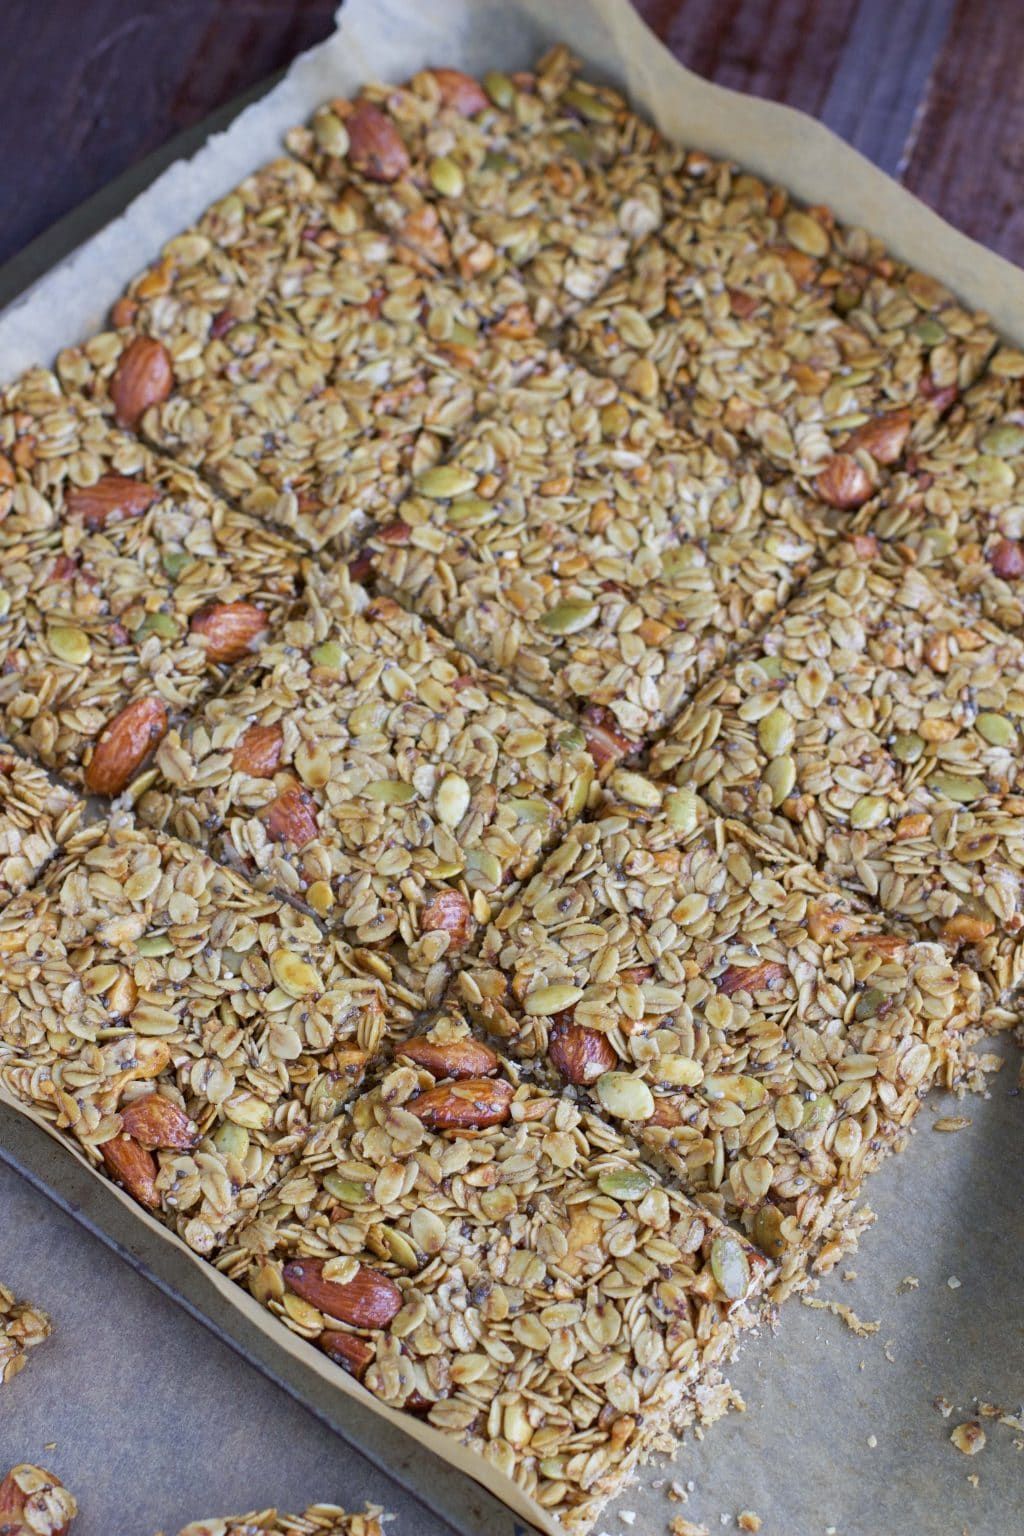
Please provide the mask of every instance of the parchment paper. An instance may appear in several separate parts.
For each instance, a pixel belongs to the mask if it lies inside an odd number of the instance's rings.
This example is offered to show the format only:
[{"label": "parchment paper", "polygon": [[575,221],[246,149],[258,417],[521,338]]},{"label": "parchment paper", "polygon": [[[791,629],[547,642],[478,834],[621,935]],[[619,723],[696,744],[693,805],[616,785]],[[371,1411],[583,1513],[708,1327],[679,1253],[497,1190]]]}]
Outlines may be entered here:
[{"label": "parchment paper", "polygon": [[[616,82],[674,138],[738,160],[884,236],[894,252],[940,277],[965,300],[990,312],[1008,336],[1024,343],[1024,273],[955,231],[824,128],[802,114],[713,86],[679,66],[623,0],[414,0],[348,0],[333,38],[297,61],[285,80],[194,156],[165,173],[116,221],[38,283],[0,318],[0,381],[35,363],[49,364],[59,348],[102,328],[108,308],[132,274],[149,263],[161,245],[260,163],[280,152],[280,133],[328,96],[353,92],[369,78],[400,80],[429,64],[451,64],[479,74],[491,67],[527,67],[550,42],[566,40],[597,76]],[[821,1430],[850,1384],[821,1373],[797,1303],[798,1317],[784,1325],[782,1338],[797,1403],[776,1398],[772,1379],[765,1382],[759,1415],[715,1430],[707,1442],[707,1476],[714,1477],[716,1446],[729,1446],[728,1467],[757,1447],[769,1460],[753,1480],[766,1530],[801,1536],[829,1527],[823,1488],[820,1526],[787,1499],[786,1484],[811,1472],[824,1482],[834,1470]],[[905,1252],[907,1271],[942,1262],[942,1242],[959,1241],[965,1231],[981,1246],[981,1274],[1011,1263],[1018,1278],[1006,1347],[998,1347],[998,1359],[1019,1370],[1024,1349],[1016,1298],[1023,1292],[1019,1211],[1016,1231],[988,1231],[971,1166],[943,1150],[942,1199],[934,1205],[936,1151],[916,1145],[901,1165],[878,1179],[903,1181],[888,1230],[869,1240],[877,1273],[889,1277]],[[246,1294],[203,1266],[255,1326],[266,1328],[338,1391],[356,1397],[469,1475],[479,1477],[537,1529],[558,1536],[555,1523],[506,1479],[433,1430],[386,1408],[271,1320]],[[839,1536],[895,1536],[896,1531],[958,1536],[964,1526],[952,1491],[974,1467],[950,1452],[952,1473],[941,1459],[908,1499],[905,1525],[875,1519],[876,1479],[864,1465],[865,1518],[843,1526]],[[1024,1528],[1014,1496],[1015,1479],[990,1472],[999,1524],[976,1524],[971,1536],[1002,1536]],[[778,1370],[776,1347],[766,1343],[753,1358],[757,1368]],[[953,1371],[967,1364],[955,1328],[946,1342]],[[157,1222],[132,1205],[156,1242],[177,1243]],[[998,1155],[983,1142],[988,1186],[998,1189]],[[782,1426],[793,1452],[787,1461],[770,1436]],[[877,1410],[894,1436],[900,1432],[883,1400]],[[926,1328],[915,1347],[933,1348]],[[776,1524],[772,1509],[793,1511]]]}]

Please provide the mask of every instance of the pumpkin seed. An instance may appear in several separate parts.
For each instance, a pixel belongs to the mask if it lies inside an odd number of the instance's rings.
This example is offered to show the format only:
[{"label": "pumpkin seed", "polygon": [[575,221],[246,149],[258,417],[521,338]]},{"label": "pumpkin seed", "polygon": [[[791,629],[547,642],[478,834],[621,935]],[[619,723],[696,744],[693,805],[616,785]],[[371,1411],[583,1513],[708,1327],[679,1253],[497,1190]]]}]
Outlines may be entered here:
[{"label": "pumpkin seed", "polygon": [[578,112],[588,121],[603,124],[611,123],[615,120],[616,112],[614,107],[595,92],[581,83],[575,83],[565,90],[561,99],[562,103]]},{"label": "pumpkin seed", "polygon": [[650,1089],[642,1079],[623,1072],[612,1071],[604,1074],[597,1080],[594,1090],[597,1099],[607,1112],[618,1119],[641,1122],[649,1119],[655,1112],[655,1101]]},{"label": "pumpkin seed", "polygon": [[343,649],[338,641],[327,641],[315,647],[310,653],[310,659],[316,666],[336,670],[341,668],[345,659]]},{"label": "pumpkin seed", "polygon": [[730,1300],[739,1300],[746,1296],[750,1286],[750,1268],[746,1253],[739,1239],[727,1233],[719,1233],[712,1241],[710,1257],[712,1272],[720,1290]]},{"label": "pumpkin seed", "polygon": [[136,942],[136,951],[140,956],[149,957],[156,957],[172,953],[175,947],[170,938],[165,935],[145,935]]},{"label": "pumpkin seed", "polygon": [[925,740],[916,732],[897,734],[892,744],[893,755],[901,762],[911,764],[919,760],[925,749]]},{"label": "pumpkin seed", "polygon": [[71,665],[82,665],[90,660],[92,653],[91,642],[87,634],[77,627],[66,625],[53,625],[47,632],[48,645],[52,653],[60,660]]},{"label": "pumpkin seed", "polygon": [[270,956],[270,968],[273,978],[279,987],[292,998],[299,999],[321,990],[321,982],[313,966],[292,951],[284,948],[279,948]]},{"label": "pumpkin seed", "polygon": [[508,110],[513,104],[516,98],[516,87],[509,76],[501,72],[492,70],[487,72],[483,78],[483,86],[486,93],[494,105],[502,110]]},{"label": "pumpkin seed", "polygon": [[576,633],[590,626],[598,616],[599,610],[597,603],[583,600],[566,600],[540,617],[539,625],[547,633],[560,635]]},{"label": "pumpkin seed", "polygon": [[980,446],[987,453],[1002,458],[1012,457],[1024,452],[1024,427],[1014,423],[1007,422],[992,428],[980,438]]},{"label": "pumpkin seed", "polygon": [[866,795],[859,798],[850,809],[850,825],[859,830],[876,827],[886,819],[888,812],[888,802],[885,797]]},{"label": "pumpkin seed", "polygon": [[1015,745],[1017,738],[1015,728],[1004,716],[990,712],[981,712],[975,720],[975,728],[983,738],[994,746],[1008,748]]},{"label": "pumpkin seed", "polygon": [[778,808],[792,792],[796,783],[796,766],[794,758],[787,754],[775,758],[769,763],[763,775],[764,781],[771,791],[771,804],[773,809]]},{"label": "pumpkin seed", "polygon": [[222,1156],[235,1158],[240,1161],[244,1159],[249,1149],[250,1142],[249,1131],[243,1126],[225,1120],[218,1128],[212,1139],[215,1147]]},{"label": "pumpkin seed", "polygon": [[313,115],[312,128],[317,147],[325,154],[340,158],[348,153],[350,139],[343,120],[328,108],[322,107]]},{"label": "pumpkin seed", "polygon": [[672,826],[685,833],[692,831],[698,824],[701,801],[699,796],[691,790],[682,787],[668,793],[665,798],[664,807],[666,818]]},{"label": "pumpkin seed", "polygon": [[928,787],[936,794],[959,803],[967,804],[984,797],[988,792],[987,787],[981,778],[954,775],[946,773],[938,773],[930,776],[926,781]]},{"label": "pumpkin seed", "polygon": [[788,754],[795,740],[795,727],[793,719],[784,708],[779,705],[758,722],[758,738],[761,747],[766,756],[773,759]]},{"label": "pumpkin seed", "polygon": [[465,181],[462,170],[454,160],[447,156],[442,156],[431,161],[428,173],[432,187],[442,196],[456,198],[462,195],[465,185]]},{"label": "pumpkin seed", "polygon": [[613,1199],[634,1202],[642,1200],[654,1185],[654,1177],[640,1168],[621,1168],[600,1175],[597,1182],[600,1191]]},{"label": "pumpkin seed", "polygon": [[424,470],[416,477],[415,485],[420,494],[430,499],[445,500],[456,497],[473,490],[477,483],[477,476],[471,472],[454,465],[437,465]]},{"label": "pumpkin seed", "polygon": [[335,1198],[345,1204],[355,1206],[366,1202],[368,1195],[368,1186],[367,1182],[344,1178],[335,1172],[328,1172],[323,1177],[323,1186]]}]

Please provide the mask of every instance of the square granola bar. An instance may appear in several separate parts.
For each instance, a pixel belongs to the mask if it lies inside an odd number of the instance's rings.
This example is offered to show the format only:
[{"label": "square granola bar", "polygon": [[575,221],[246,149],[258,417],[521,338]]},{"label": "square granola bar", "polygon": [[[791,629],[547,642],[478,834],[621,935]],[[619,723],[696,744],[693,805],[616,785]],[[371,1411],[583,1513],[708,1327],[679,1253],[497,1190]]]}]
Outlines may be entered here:
[{"label": "square granola bar", "polygon": [[403,949],[424,1001],[437,1001],[453,962],[512,882],[525,878],[586,805],[593,775],[592,760],[567,723],[479,667],[444,637],[384,595],[372,599],[342,571],[311,581],[301,613],[261,649],[259,660],[238,685],[207,701],[182,730],[170,732],[156,754],[157,781],[138,801],[139,814],[147,824],[166,826],[235,865],[258,885],[301,900],[356,945]]},{"label": "square granola bar", "polygon": [[1019,748],[1024,644],[940,592],[913,569],[894,581],[861,561],[854,547],[846,562],[816,571],[788,607],[736,661],[703,689],[652,754],[652,771],[698,790],[723,814],[742,817],[763,834],[818,865],[839,886],[863,893],[886,911],[957,947],[965,945],[1000,995],[1021,978],[1018,936],[1024,917],[1023,785]]},{"label": "square granola bar", "polygon": [[32,1105],[200,1253],[211,1255],[294,1158],[311,1126],[333,1115],[358,1082],[402,1008],[350,947],[322,935],[313,919],[249,887],[241,878],[177,839],[139,830],[124,816],[78,833],[30,891],[10,902],[0,918],[0,1080],[13,1095]]},{"label": "square granola bar", "polygon": [[[217,685],[288,612],[300,588],[302,549],[219,501],[196,476],[169,460],[159,457],[83,402],[67,399],[52,375],[38,369],[25,375],[0,396],[0,463],[9,467],[8,511],[0,524],[0,643],[5,648],[0,684],[0,728],[16,744],[99,793],[123,789],[171,716]],[[110,723],[127,708],[138,729],[118,728],[111,758]]]},{"label": "square granola bar", "polygon": [[[672,793],[649,781],[646,808],[611,803],[598,819],[578,826],[492,922],[453,990],[472,1018],[500,1046],[579,1101],[616,1122],[709,1209],[742,1227],[781,1267],[780,1294],[806,1278],[809,1262],[834,1260],[864,1176],[898,1140],[928,1086],[956,1076],[961,1031],[978,1018],[984,994],[973,971],[953,964],[938,944],[914,943],[825,883],[810,866],[775,856],[770,842],[759,847],[742,826],[706,817],[686,789]],[[639,775],[620,775],[621,788],[638,800]]]},{"label": "square granola bar", "polygon": [[583,1531],[648,1450],[693,1418],[713,1419],[728,1406],[729,1390],[719,1371],[753,1312],[769,1264],[742,1237],[637,1164],[636,1152],[613,1128],[569,1103],[498,1074],[467,1079],[455,1054],[426,1067],[397,1065],[346,1114],[311,1135],[299,1163],[262,1204],[221,1263],[294,1332],[314,1343],[383,1401],[424,1417],[518,1482],[570,1530]]}]

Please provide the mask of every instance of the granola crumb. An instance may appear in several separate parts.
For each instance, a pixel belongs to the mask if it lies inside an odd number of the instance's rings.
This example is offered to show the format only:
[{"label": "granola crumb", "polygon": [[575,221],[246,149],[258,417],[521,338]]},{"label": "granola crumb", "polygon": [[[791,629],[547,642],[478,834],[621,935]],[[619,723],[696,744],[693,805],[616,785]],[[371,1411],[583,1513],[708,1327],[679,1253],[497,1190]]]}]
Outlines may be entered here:
[{"label": "granola crumb", "polygon": [[27,1365],[27,1351],[45,1341],[52,1333],[52,1324],[47,1314],[25,1302],[18,1302],[8,1288],[0,1284],[0,1385],[11,1382]]},{"label": "granola crumb", "polygon": [[690,1521],[682,1516],[675,1516],[668,1526],[672,1536],[709,1536],[708,1527]]},{"label": "granola crumb", "polygon": [[943,1116],[935,1120],[933,1124],[933,1130],[946,1133],[954,1133],[966,1128],[972,1123],[970,1118],[965,1116]]},{"label": "granola crumb", "polygon": [[743,1531],[756,1533],[762,1529],[762,1519],[755,1511],[746,1510],[739,1513],[737,1517],[737,1528]]},{"label": "granola crumb", "polygon": [[944,1396],[938,1396],[933,1401],[933,1406],[944,1418],[948,1419],[953,1410],[953,1404]]},{"label": "granola crumb", "polygon": [[855,1281],[858,1277],[858,1271],[850,1269],[843,1272],[842,1279],[846,1282],[850,1282]]},{"label": "granola crumb", "polygon": [[895,1341],[889,1338],[883,1346],[883,1354],[888,1363],[896,1364],[896,1357],[893,1348]]},{"label": "granola crumb", "polygon": [[688,1492],[678,1481],[674,1480],[669,1485],[667,1495],[670,1501],[684,1503],[688,1501]]},{"label": "granola crumb", "polygon": [[867,1444],[869,1448],[873,1449],[877,1448],[878,1442],[877,1438],[873,1433],[867,1437]]},{"label": "granola crumb", "polygon": [[950,1436],[951,1441],[959,1451],[968,1456],[974,1456],[984,1448],[987,1436],[978,1421],[972,1420],[963,1423],[955,1427]]},{"label": "granola crumb", "polygon": [[961,1282],[957,1276],[953,1275],[948,1278],[946,1284],[950,1290],[958,1290],[961,1286]]},{"label": "granola crumb", "polygon": [[816,1310],[826,1311],[840,1318],[857,1337],[867,1337],[880,1331],[880,1321],[865,1321],[859,1318],[852,1308],[845,1304],[832,1300],[824,1300],[803,1295],[801,1299],[804,1305]]},{"label": "granola crumb", "polygon": [[919,1289],[920,1283],[918,1277],[911,1275],[906,1275],[899,1283],[896,1289],[898,1294],[904,1294],[910,1291]]}]

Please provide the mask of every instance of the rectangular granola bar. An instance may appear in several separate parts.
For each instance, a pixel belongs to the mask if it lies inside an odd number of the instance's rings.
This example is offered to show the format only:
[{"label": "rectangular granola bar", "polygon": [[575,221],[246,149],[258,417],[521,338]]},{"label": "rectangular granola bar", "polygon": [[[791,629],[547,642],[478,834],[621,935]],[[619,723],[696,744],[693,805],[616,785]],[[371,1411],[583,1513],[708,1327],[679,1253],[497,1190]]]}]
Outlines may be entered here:
[{"label": "rectangular granola bar", "polygon": [[438,1001],[452,964],[512,882],[525,878],[586,805],[593,775],[593,761],[565,722],[476,665],[453,644],[386,596],[371,598],[342,572],[310,582],[302,610],[262,651],[240,684],[207,701],[182,730],[169,732],[155,758],[156,780],[138,801],[139,817],[201,844],[260,886],[303,901],[354,944],[387,950],[397,944],[407,956],[409,986],[418,978],[420,1004]]},{"label": "rectangular granola bar", "polygon": [[671,719],[685,698],[785,601],[808,568],[815,542],[801,503],[772,493],[746,458],[724,459],[697,437],[681,431],[656,407],[642,403],[610,381],[551,353],[544,367],[504,394],[497,408],[463,430],[445,460],[420,472],[394,523],[381,527],[367,545],[373,571],[385,588],[441,624],[461,645],[558,710],[607,727],[625,740],[608,745],[606,757],[630,750]]},{"label": "rectangular granola bar", "polygon": [[816,571],[778,619],[696,697],[652,755],[651,770],[699,790],[723,814],[742,817],[768,837],[819,865],[834,883],[870,897],[884,910],[968,954],[985,971],[998,996],[1017,983],[1022,973],[1018,935],[1024,919],[1024,850],[1020,723],[1024,708],[1024,643],[977,616],[912,571],[895,581],[862,562],[853,548],[847,562]]},{"label": "rectangular granola bar", "polygon": [[52,1329],[50,1318],[46,1313],[26,1302],[18,1302],[10,1289],[0,1283],[0,1385],[8,1383],[23,1370],[27,1362],[27,1351],[41,1344],[50,1336]]},{"label": "rectangular granola bar", "polygon": [[384,1512],[379,1506],[368,1506],[363,1513],[347,1513],[338,1505],[321,1503],[309,1507],[300,1514],[287,1514],[271,1509],[224,1517],[211,1517],[190,1523],[179,1532],[177,1536],[383,1536],[384,1527],[381,1522]]},{"label": "rectangular granola bar", "polygon": [[0,748],[0,910],[13,897],[28,887],[42,868],[74,830],[81,816],[83,805],[70,791],[53,783],[42,769],[12,751]]},{"label": "rectangular granola bar", "polygon": [[[770,842],[757,851],[741,826],[702,816],[685,789],[673,794],[652,783],[643,810],[611,803],[597,820],[576,826],[530,882],[498,913],[453,989],[476,1023],[506,1050],[583,1104],[617,1123],[710,1210],[741,1227],[781,1265],[780,1294],[805,1278],[809,1262],[829,1243],[835,1255],[863,1179],[902,1134],[928,1085],[956,1077],[960,1031],[978,1018],[983,992],[972,970],[954,965],[938,945],[912,942],[829,886],[808,865],[774,858]],[[621,786],[637,800],[639,775]]]},{"label": "rectangular granola bar", "polygon": [[488,1077],[467,1078],[457,1050],[438,1049],[430,1067],[397,1064],[345,1114],[312,1134],[296,1167],[276,1188],[221,1263],[287,1326],[319,1347],[383,1401],[421,1415],[510,1476],[572,1530],[583,1531],[649,1448],[694,1417],[714,1418],[729,1404],[720,1368],[752,1314],[769,1264],[736,1233],[638,1165],[635,1151],[616,1130],[568,1102],[520,1084],[493,1056]]},{"label": "rectangular granola bar", "polygon": [[170,837],[140,831],[125,816],[78,833],[30,891],[10,902],[0,918],[0,985],[5,993],[0,1021],[0,1079],[15,1096],[35,1106],[198,1252],[210,1256],[293,1159],[311,1125],[335,1113],[381,1045],[398,1004],[386,997],[384,985],[348,946],[323,936],[311,918],[255,890],[202,853]]},{"label": "rectangular granola bar", "polygon": [[[9,466],[9,509],[0,524],[0,637],[5,659],[0,681],[0,731],[48,765],[100,794],[123,790],[172,716],[225,679],[231,667],[246,660],[265,631],[280,624],[298,595],[302,549],[219,501],[197,477],[177,464],[156,455],[83,402],[67,399],[51,374],[35,369],[0,395],[0,464]],[[113,743],[107,727],[127,709],[139,728],[121,730]]]}]

